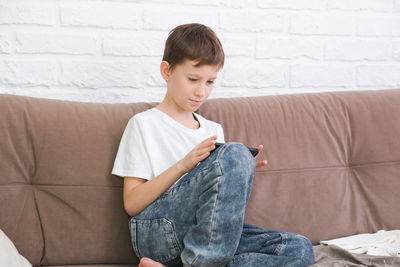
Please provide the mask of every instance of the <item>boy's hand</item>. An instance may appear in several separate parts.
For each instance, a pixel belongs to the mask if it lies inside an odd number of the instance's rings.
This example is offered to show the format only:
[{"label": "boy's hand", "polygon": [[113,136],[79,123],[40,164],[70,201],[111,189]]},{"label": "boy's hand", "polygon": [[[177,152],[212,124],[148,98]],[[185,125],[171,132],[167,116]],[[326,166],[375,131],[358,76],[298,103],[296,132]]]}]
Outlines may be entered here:
[{"label": "boy's hand", "polygon": [[[261,161],[256,161],[256,168],[260,167],[265,166],[268,164],[267,160],[263,160]],[[263,149],[263,145],[260,144],[257,148],[259,152],[255,158],[256,160],[257,158],[261,153]]]},{"label": "boy's hand", "polygon": [[185,173],[190,172],[198,163],[206,158],[215,147],[215,143],[217,138],[217,136],[213,136],[211,137],[206,139],[199,144],[191,151],[181,160],[177,163],[180,170],[184,172]]}]

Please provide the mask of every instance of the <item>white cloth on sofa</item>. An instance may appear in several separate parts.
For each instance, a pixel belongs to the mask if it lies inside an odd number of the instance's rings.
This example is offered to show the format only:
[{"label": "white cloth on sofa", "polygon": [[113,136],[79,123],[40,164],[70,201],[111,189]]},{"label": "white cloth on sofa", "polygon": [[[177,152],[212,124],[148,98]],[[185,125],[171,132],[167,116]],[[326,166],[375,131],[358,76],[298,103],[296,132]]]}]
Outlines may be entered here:
[{"label": "white cloth on sofa", "polygon": [[365,253],[369,255],[380,256],[395,256],[400,257],[400,230],[393,230],[389,231],[381,230],[377,232],[370,234],[361,234],[345,237],[324,241],[319,242],[322,244],[331,245],[335,245],[344,249],[348,250],[349,252],[363,254],[361,253]]},{"label": "white cloth on sofa", "polygon": [[0,229],[0,267],[32,267],[28,260],[18,253],[17,249],[10,239],[6,236],[4,232]]}]

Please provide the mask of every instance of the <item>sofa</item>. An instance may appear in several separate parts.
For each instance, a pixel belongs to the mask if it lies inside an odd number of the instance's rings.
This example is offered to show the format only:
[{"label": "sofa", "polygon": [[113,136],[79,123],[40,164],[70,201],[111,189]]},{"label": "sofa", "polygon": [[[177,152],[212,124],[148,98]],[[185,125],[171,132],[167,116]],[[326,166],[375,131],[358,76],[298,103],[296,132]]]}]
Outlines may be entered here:
[{"label": "sofa", "polygon": [[[246,222],[262,227],[299,233],[309,238],[315,246],[317,266],[324,266],[325,257],[319,257],[319,241],[362,233],[373,233],[382,229],[389,230],[400,229],[399,195],[400,181],[400,89],[311,93],[250,97],[209,99],[197,112],[210,120],[221,123],[224,128],[226,141],[241,142],[249,146],[265,145],[260,159],[268,159],[268,165],[256,170],[252,192],[246,211]],[[34,266],[100,266],[107,267],[136,266],[138,260],[132,251],[128,226],[129,216],[124,212],[122,195],[123,179],[110,174],[121,136],[128,121],[134,114],[153,107],[157,103],[86,103],[0,94],[0,227],[23,256]]]}]

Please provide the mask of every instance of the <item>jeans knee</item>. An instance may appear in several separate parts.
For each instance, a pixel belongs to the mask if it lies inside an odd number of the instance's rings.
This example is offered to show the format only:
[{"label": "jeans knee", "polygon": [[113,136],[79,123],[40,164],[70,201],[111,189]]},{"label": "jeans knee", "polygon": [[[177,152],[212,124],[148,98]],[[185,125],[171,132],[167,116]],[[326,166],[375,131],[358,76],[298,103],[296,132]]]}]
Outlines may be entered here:
[{"label": "jeans knee", "polygon": [[229,170],[235,172],[236,175],[242,173],[248,177],[252,177],[254,174],[255,166],[255,162],[254,158],[247,147],[240,143],[226,143],[219,156],[222,164],[225,170]]},{"label": "jeans knee", "polygon": [[296,235],[296,237],[298,244],[301,248],[301,252],[300,255],[299,255],[303,264],[303,266],[309,266],[314,264],[314,254],[312,245],[309,239],[301,235]]}]

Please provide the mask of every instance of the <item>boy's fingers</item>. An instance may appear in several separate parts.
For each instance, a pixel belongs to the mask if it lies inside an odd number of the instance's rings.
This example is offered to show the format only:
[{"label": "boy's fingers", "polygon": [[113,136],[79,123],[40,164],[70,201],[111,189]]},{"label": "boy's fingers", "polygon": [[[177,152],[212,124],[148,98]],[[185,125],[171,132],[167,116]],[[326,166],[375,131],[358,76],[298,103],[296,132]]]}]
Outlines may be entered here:
[{"label": "boy's fingers", "polygon": [[208,146],[202,145],[204,146],[199,146],[195,149],[193,151],[193,156],[197,158],[197,157],[201,157],[204,153],[211,152],[209,151],[213,150],[211,145],[206,145]]},{"label": "boy's fingers", "polygon": [[[202,142],[195,147],[196,150],[199,151],[212,146],[216,143],[215,142],[207,140],[206,140]],[[207,141],[209,142],[206,142]]]},{"label": "boy's fingers", "polygon": [[263,149],[263,145],[261,144],[256,148],[258,149],[258,153],[255,157],[256,160],[257,158],[261,153]]},{"label": "boy's fingers", "polygon": [[203,148],[199,149],[199,154],[201,154],[201,155],[208,152],[213,151],[211,150],[215,149],[215,146],[213,145],[209,145]]},{"label": "boy's fingers", "polygon": [[215,142],[213,141],[207,141],[209,142],[201,143],[197,148],[200,150],[207,148],[210,148],[215,145]]},{"label": "boy's fingers", "polygon": [[210,155],[210,152],[209,151],[205,152],[202,156],[202,159],[204,159]]},{"label": "boy's fingers", "polygon": [[209,156],[210,152],[208,152],[201,154],[198,158],[198,162],[202,161],[203,160],[208,157],[206,156]]},{"label": "boy's fingers", "polygon": [[216,141],[215,143],[215,140],[209,139],[207,139],[201,143],[201,147],[206,147],[215,145]]},{"label": "boy's fingers", "polygon": [[217,139],[217,136],[215,135],[213,136],[212,136],[204,140],[212,140],[213,141]]},{"label": "boy's fingers", "polygon": [[267,160],[264,160],[256,162],[256,167],[260,167],[265,166],[268,164]]},{"label": "boy's fingers", "polygon": [[263,149],[263,145],[261,143],[258,147],[259,155]]},{"label": "boy's fingers", "polygon": [[216,136],[212,136],[212,137],[207,138],[203,140],[200,144],[200,145],[203,144],[214,142],[216,142],[214,141],[218,138]]}]

